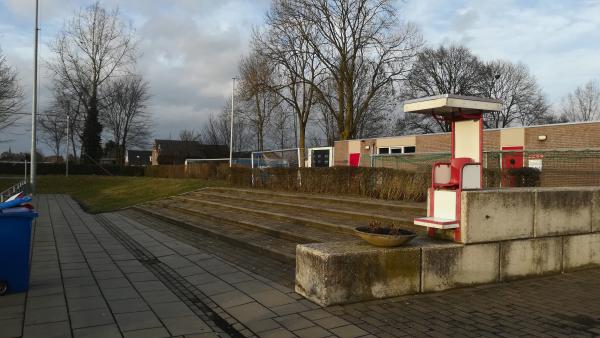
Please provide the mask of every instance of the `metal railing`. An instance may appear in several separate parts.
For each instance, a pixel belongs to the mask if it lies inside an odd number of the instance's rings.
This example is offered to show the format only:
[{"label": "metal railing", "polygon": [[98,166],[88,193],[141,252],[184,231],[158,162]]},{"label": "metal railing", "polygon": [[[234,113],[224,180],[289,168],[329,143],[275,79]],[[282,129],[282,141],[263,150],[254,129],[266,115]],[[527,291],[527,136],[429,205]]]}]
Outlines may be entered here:
[{"label": "metal railing", "polygon": [[7,199],[16,194],[21,192],[25,192],[27,189],[28,184],[26,180],[23,180],[5,190],[1,192],[0,193],[0,203],[5,201]]}]

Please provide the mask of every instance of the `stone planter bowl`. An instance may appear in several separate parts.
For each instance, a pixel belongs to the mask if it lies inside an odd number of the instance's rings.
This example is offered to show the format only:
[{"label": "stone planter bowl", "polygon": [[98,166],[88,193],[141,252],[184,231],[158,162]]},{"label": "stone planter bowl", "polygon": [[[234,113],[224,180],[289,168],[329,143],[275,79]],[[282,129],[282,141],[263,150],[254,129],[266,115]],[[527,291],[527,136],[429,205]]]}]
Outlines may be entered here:
[{"label": "stone planter bowl", "polygon": [[355,234],[370,244],[375,246],[382,247],[395,247],[403,245],[411,241],[417,235],[411,231],[405,230],[401,230],[401,233],[397,235],[381,234],[372,233],[368,232],[369,228],[367,227],[356,227],[355,230]]}]

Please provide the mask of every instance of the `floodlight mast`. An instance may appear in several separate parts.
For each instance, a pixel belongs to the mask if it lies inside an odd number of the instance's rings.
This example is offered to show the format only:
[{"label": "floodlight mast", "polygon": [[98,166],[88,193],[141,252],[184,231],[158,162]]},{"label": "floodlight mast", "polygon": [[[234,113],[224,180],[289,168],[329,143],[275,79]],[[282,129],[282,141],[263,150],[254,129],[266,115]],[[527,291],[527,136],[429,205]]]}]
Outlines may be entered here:
[{"label": "floodlight mast", "polygon": [[31,140],[30,163],[31,167],[30,172],[30,188],[32,193],[35,193],[36,179],[36,166],[37,162],[36,155],[36,131],[38,103],[38,50],[39,28],[39,0],[36,0],[35,11],[35,26],[34,33],[35,31],[34,46],[34,72],[33,89],[32,112],[32,121]]},{"label": "floodlight mast", "polygon": [[233,146],[234,124],[234,106],[235,86],[235,82],[237,78],[235,77],[233,78],[232,79],[232,93],[231,104],[230,125],[230,150],[229,163],[229,167],[232,167],[233,161]]}]

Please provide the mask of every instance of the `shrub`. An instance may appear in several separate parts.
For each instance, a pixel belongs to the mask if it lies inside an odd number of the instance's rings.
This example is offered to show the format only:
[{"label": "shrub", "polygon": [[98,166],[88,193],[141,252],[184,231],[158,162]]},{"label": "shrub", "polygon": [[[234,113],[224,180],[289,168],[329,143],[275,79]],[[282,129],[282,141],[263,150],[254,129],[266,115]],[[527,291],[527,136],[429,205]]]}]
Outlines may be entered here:
[{"label": "shrub", "polygon": [[540,182],[541,171],[535,168],[524,167],[522,168],[516,168],[508,169],[507,172],[508,176],[514,179],[513,181],[516,187],[534,187],[539,186]]}]

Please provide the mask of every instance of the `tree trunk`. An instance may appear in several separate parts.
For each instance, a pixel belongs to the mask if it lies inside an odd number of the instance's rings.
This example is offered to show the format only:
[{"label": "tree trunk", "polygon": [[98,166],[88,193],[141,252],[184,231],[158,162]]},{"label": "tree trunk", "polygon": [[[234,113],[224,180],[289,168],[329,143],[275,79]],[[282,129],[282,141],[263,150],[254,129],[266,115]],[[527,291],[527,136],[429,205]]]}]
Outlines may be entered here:
[{"label": "tree trunk", "polygon": [[87,112],[87,117],[84,125],[83,138],[83,150],[85,155],[84,162],[88,162],[97,161],[101,158],[102,154],[101,137],[102,127],[99,122],[98,115],[99,114],[97,106],[98,102],[96,95],[92,95],[89,102],[89,108]]},{"label": "tree trunk", "polygon": [[299,166],[304,168],[305,164],[305,139],[306,127],[306,123],[300,121],[300,124],[299,129],[300,127],[299,138],[300,157],[299,162],[300,160]]}]

